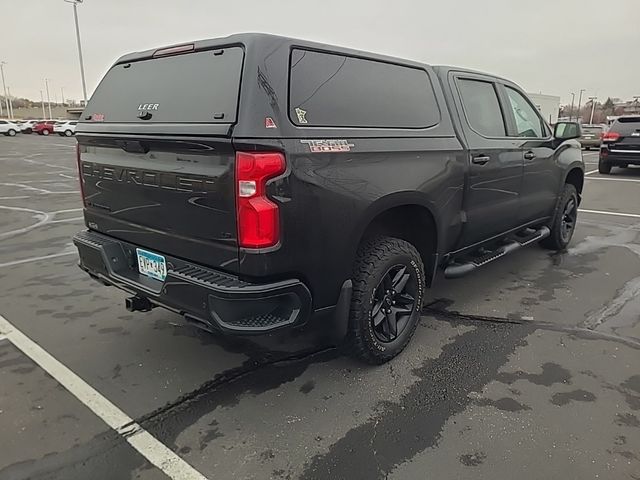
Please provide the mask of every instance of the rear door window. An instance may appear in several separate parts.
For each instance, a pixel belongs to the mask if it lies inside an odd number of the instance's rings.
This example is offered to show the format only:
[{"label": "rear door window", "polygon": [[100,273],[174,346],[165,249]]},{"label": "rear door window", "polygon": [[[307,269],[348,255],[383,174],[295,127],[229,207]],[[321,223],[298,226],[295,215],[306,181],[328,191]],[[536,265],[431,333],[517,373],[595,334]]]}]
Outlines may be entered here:
[{"label": "rear door window", "polygon": [[[92,115],[89,120],[106,122],[161,123],[232,123],[236,122],[239,90],[244,53],[242,47],[230,47],[215,51],[211,50],[115,65],[109,70],[86,107],[84,116]],[[148,112],[147,119],[139,118],[140,112]]]},{"label": "rear door window", "polygon": [[494,83],[480,80],[459,78],[457,82],[465,113],[470,127],[480,134],[486,137],[506,137],[506,132],[505,123]]},{"label": "rear door window", "polygon": [[291,56],[289,112],[292,122],[297,125],[306,126],[373,128],[426,128],[439,124],[440,112],[432,85],[426,71],[422,69],[341,55],[294,49]]}]

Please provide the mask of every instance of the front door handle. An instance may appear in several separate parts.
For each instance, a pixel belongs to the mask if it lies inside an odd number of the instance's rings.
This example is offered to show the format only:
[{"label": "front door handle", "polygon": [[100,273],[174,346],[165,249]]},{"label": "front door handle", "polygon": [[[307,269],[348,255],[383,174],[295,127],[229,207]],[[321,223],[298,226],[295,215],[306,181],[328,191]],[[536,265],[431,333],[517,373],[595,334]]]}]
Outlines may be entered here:
[{"label": "front door handle", "polygon": [[536,156],[534,152],[530,151],[524,153],[524,159],[528,160],[532,160],[536,158]]},{"label": "front door handle", "polygon": [[480,165],[484,165],[489,162],[490,158],[489,156],[481,155],[472,158],[472,163],[475,164]]}]

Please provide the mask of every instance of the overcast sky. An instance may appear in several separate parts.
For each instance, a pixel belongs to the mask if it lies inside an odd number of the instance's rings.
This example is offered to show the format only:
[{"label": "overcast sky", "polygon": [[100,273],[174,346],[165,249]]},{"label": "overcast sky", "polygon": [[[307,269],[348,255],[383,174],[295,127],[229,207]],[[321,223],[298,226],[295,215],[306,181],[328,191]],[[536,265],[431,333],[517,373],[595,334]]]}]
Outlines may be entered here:
[{"label": "overcast sky", "polygon": [[[515,0],[278,0],[86,0],[78,8],[89,96],[113,60],[125,53],[195,39],[220,37],[233,33],[252,31],[279,34],[357,48],[437,64],[447,64],[473,68],[505,76],[529,91],[560,95],[565,103],[571,100],[570,92],[586,89],[584,97],[592,95],[629,98],[640,93],[640,0],[541,0],[524,2]],[[67,98],[81,99],[81,85],[71,5],[61,0],[2,0],[2,21],[0,25],[0,60],[6,60],[5,73],[12,95],[38,99],[46,77],[50,79],[51,98],[60,100],[62,87]]]}]

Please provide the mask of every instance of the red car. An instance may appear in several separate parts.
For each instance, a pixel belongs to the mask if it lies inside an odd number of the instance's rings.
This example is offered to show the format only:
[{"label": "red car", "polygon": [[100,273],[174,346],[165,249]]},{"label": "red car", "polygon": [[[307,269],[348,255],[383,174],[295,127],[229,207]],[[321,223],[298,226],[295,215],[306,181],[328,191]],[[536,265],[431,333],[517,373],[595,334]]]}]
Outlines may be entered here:
[{"label": "red car", "polygon": [[54,124],[57,122],[52,120],[50,121],[44,121],[38,122],[34,125],[32,131],[41,135],[48,135],[53,133]]}]

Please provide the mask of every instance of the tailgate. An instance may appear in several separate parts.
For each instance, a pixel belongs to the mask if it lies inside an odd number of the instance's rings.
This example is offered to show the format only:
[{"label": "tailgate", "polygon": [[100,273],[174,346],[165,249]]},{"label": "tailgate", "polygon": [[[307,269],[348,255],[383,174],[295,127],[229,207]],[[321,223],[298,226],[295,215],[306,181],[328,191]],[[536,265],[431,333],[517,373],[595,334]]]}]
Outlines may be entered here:
[{"label": "tailgate", "polygon": [[85,204],[85,217],[89,227],[105,234],[163,253],[233,272],[237,271],[237,255],[234,177],[234,154],[230,140],[172,141],[161,139],[137,139],[80,137],[80,164]]},{"label": "tailgate", "polygon": [[620,117],[611,129],[616,132],[621,136],[615,141],[615,144],[610,148],[617,150],[623,150],[640,151],[640,117]]},{"label": "tailgate", "polygon": [[241,46],[234,45],[198,50],[191,44],[183,47],[160,50],[139,60],[120,61],[109,70],[91,98],[76,129],[87,226],[92,229],[159,253],[236,273],[238,257],[234,179],[235,162],[231,134],[237,115],[244,51]]}]

